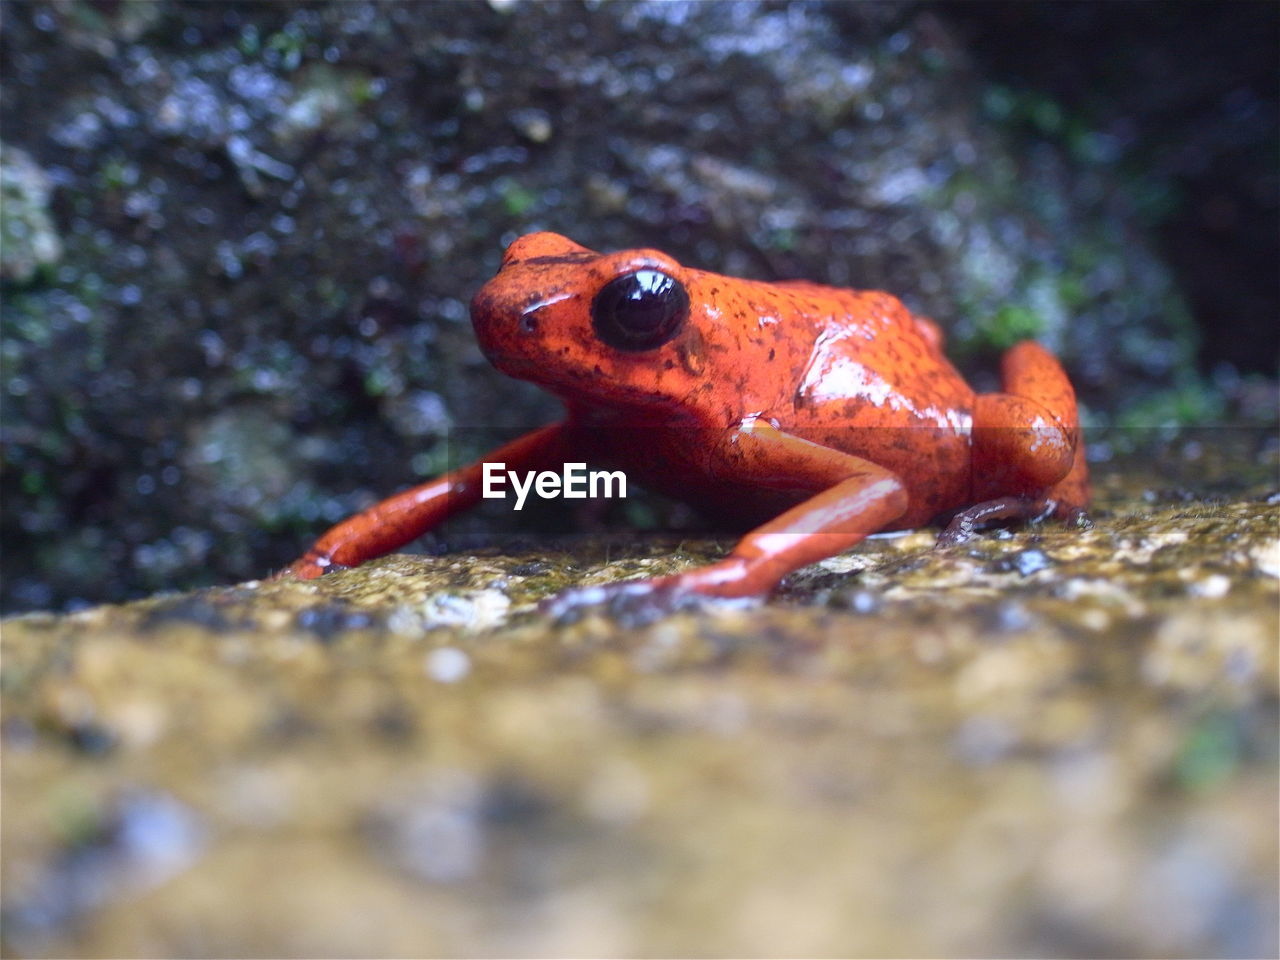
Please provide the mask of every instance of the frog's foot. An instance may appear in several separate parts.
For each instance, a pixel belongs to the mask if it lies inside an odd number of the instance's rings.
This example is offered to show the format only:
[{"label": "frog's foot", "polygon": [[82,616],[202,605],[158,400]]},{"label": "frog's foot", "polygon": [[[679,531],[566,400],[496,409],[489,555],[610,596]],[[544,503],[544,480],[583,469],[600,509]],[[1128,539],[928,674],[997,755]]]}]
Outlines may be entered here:
[{"label": "frog's foot", "polygon": [[310,580],[318,578],[327,573],[340,570],[350,569],[350,567],[337,563],[328,557],[313,550],[306,554],[283,569],[272,575],[271,580],[279,580],[291,578],[301,580]]},{"label": "frog's foot", "polygon": [[744,589],[743,562],[735,557],[681,574],[649,579],[620,581],[599,585],[568,589],[545,599],[539,605],[540,611],[557,621],[575,622],[592,609],[598,609],[613,618],[633,626],[641,626],[676,612],[703,608],[709,605],[755,605],[764,599],[758,591]]},{"label": "frog's foot", "polygon": [[1038,522],[1052,515],[1063,520],[1070,526],[1081,529],[1092,526],[1085,509],[1050,498],[1037,498],[1012,496],[995,499],[974,505],[958,512],[938,537],[936,547],[943,547],[970,541],[976,537],[976,527],[998,520],[1016,520],[1028,522]]}]

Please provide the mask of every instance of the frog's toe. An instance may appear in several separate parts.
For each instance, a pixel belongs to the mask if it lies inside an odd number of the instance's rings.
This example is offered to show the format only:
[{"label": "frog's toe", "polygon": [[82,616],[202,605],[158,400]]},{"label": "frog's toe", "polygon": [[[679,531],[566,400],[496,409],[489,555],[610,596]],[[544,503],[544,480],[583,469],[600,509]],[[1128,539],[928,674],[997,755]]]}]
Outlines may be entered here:
[{"label": "frog's toe", "polygon": [[316,579],[327,573],[348,569],[351,567],[335,563],[326,557],[310,552],[271,576],[271,580],[295,579],[300,580],[309,580]]},{"label": "frog's toe", "polygon": [[939,548],[967,542],[976,538],[978,528],[987,523],[1002,520],[1038,522],[1052,515],[1076,529],[1087,529],[1093,526],[1084,509],[1049,498],[1034,498],[1011,496],[996,499],[973,505],[957,512],[943,531],[939,534],[936,544]]},{"label": "frog's toe", "polygon": [[1053,514],[1055,518],[1061,521],[1071,529],[1082,530],[1093,530],[1094,524],[1091,516],[1085,508],[1070,504],[1062,503],[1056,505]]}]

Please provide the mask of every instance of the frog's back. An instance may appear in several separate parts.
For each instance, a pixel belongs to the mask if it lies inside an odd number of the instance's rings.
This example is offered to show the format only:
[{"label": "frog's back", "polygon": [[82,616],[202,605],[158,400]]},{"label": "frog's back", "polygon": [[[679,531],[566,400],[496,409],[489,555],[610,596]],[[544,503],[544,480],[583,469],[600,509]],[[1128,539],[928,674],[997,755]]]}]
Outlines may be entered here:
[{"label": "frog's back", "polygon": [[912,491],[912,523],[922,522],[960,503],[969,492],[973,391],[943,353],[936,327],[915,317],[898,299],[882,292],[844,290],[797,282],[784,287],[801,299],[815,333],[778,418],[780,425],[799,436],[864,458],[897,473]]},{"label": "frog's back", "polygon": [[817,331],[808,345],[804,367],[796,378],[793,399],[797,411],[811,411],[820,416],[835,416],[848,423],[879,426],[948,425],[972,411],[973,391],[942,352],[935,327],[915,317],[897,298],[883,292],[843,290],[808,284],[793,285],[806,291],[805,309],[816,318],[803,325]]}]

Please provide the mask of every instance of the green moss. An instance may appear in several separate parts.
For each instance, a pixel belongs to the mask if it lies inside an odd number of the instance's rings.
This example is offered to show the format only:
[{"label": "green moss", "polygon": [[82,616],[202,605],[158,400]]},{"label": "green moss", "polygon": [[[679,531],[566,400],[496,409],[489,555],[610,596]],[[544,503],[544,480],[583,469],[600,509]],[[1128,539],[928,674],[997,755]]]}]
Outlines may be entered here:
[{"label": "green moss", "polygon": [[1202,426],[1221,421],[1225,413],[1226,405],[1221,393],[1198,376],[1190,375],[1176,387],[1145,396],[1123,411],[1117,418],[1118,425],[1125,428],[1142,428],[1184,426]]},{"label": "green moss", "polygon": [[1070,310],[1079,309],[1088,303],[1089,297],[1082,277],[1071,274],[1066,274],[1058,279],[1057,288],[1057,294],[1063,305]]},{"label": "green moss", "polygon": [[1043,318],[1035,311],[1025,306],[1017,304],[1011,304],[998,310],[984,323],[980,324],[978,332],[979,338],[983,343],[997,349],[1005,349],[1022,340],[1035,338],[1041,335],[1045,329]]},{"label": "green moss", "polygon": [[248,57],[257,55],[261,49],[261,37],[257,26],[253,24],[246,24],[241,31],[238,44],[241,53]]},{"label": "green moss", "polygon": [[351,78],[348,84],[349,93],[353,104],[358,107],[377,98],[379,94],[379,87],[372,76],[363,75]]},{"label": "green moss", "polygon": [[24,493],[33,496],[37,496],[49,491],[49,485],[45,476],[37,472],[28,470],[22,473],[21,482],[21,488]]},{"label": "green moss", "polygon": [[502,178],[496,185],[498,193],[502,200],[506,213],[514,217],[521,217],[531,209],[537,200],[537,194],[510,178]]},{"label": "green moss", "polygon": [[331,312],[339,312],[347,306],[349,300],[349,296],[345,288],[332,277],[325,276],[319,279],[316,283],[314,289],[316,295],[325,308]]},{"label": "green moss", "polygon": [[62,843],[70,848],[87,844],[101,833],[103,816],[101,809],[90,794],[81,788],[73,785],[63,785],[56,789],[50,798],[52,822]]},{"label": "green moss", "polygon": [[1027,128],[1038,136],[1066,146],[1077,160],[1100,159],[1098,151],[1091,146],[1092,130],[1083,117],[1068,112],[1054,99],[1035,89],[1013,89],[999,85],[991,85],[983,95],[983,109],[992,120],[1008,126]]},{"label": "green moss", "polygon": [[272,35],[266,43],[267,59],[287,72],[291,72],[300,66],[305,44],[305,37],[301,29],[291,24],[283,30]]},{"label": "green moss", "polygon": [[380,368],[368,371],[364,378],[364,390],[369,396],[376,397],[384,395],[389,391],[394,379],[388,370]]},{"label": "green moss", "polygon": [[1175,775],[1179,783],[1187,789],[1202,791],[1218,786],[1229,780],[1237,768],[1240,759],[1241,745],[1237,726],[1229,714],[1217,712],[1208,714],[1189,730],[1175,761]]},{"label": "green moss", "polygon": [[139,171],[136,165],[119,156],[112,156],[105,161],[99,171],[98,178],[98,186],[104,190],[118,190],[136,184],[139,178]]},{"label": "green moss", "polygon": [[410,461],[410,466],[416,477],[429,478],[441,475],[448,471],[452,465],[449,461],[449,447],[447,443],[438,442],[432,444],[429,449],[422,450],[414,454]]},{"label": "green moss", "polygon": [[764,242],[767,248],[781,252],[789,252],[795,249],[797,241],[796,231],[790,229],[778,229],[769,232],[766,236]]}]

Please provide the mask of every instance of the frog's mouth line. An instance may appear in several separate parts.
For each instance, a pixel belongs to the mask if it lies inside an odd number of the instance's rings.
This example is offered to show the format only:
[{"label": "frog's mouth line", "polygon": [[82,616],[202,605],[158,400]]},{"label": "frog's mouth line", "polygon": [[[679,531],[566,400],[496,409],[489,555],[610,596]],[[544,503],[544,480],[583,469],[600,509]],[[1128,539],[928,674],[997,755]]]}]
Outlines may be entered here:
[{"label": "frog's mouth line", "polygon": [[630,421],[639,423],[654,420],[664,423],[683,408],[677,399],[655,397],[651,391],[607,377],[599,367],[555,367],[544,362],[521,355],[512,356],[496,354],[484,349],[482,343],[482,349],[490,363],[504,375],[533,384],[556,397],[569,407],[580,407],[585,397],[601,410],[626,411]]}]

